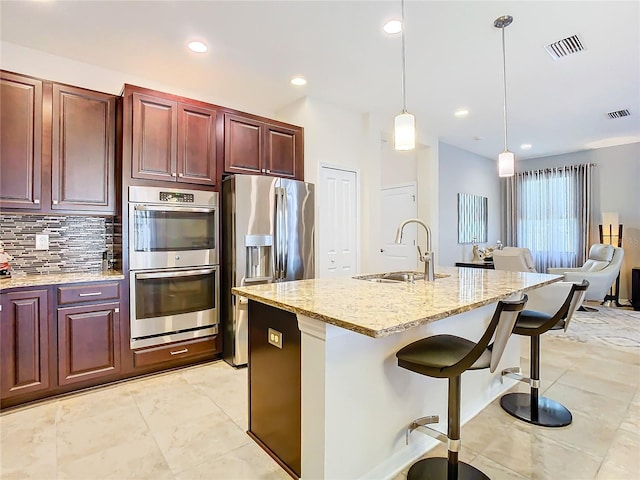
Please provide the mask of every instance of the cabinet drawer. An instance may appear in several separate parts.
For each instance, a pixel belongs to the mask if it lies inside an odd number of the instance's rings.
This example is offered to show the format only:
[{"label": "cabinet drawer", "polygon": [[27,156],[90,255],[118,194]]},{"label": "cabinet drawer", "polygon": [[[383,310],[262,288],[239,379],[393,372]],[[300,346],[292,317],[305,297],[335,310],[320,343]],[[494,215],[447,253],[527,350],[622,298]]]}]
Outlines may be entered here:
[{"label": "cabinet drawer", "polygon": [[204,337],[202,338],[180,342],[169,345],[148,348],[140,350],[134,351],[134,367],[144,367],[155,364],[164,362],[175,361],[215,352],[215,337]]},{"label": "cabinet drawer", "polygon": [[89,285],[75,286],[66,286],[58,287],[57,291],[58,305],[83,302],[93,302],[107,300],[119,299],[119,283],[97,283]]}]

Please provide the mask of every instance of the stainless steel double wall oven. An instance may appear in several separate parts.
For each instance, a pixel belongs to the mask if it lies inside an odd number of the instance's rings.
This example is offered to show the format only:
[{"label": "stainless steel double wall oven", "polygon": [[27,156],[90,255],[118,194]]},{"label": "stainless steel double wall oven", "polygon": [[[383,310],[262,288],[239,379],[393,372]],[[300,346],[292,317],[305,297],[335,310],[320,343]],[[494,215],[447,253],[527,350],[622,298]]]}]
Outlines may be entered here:
[{"label": "stainless steel double wall oven", "polygon": [[219,321],[219,270],[218,193],[199,190],[187,190],[159,187],[130,186],[129,191],[129,252],[131,349],[217,334]]}]

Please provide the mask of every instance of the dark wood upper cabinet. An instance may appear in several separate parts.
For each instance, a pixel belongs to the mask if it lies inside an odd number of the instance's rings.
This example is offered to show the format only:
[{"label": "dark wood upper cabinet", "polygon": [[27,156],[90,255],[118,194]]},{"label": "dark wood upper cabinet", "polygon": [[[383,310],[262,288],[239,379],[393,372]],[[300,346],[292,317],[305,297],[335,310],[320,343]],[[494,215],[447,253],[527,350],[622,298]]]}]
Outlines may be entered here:
[{"label": "dark wood upper cabinet", "polygon": [[0,326],[0,395],[2,399],[35,392],[47,390],[50,386],[49,331],[49,315],[48,290],[25,291],[8,293],[0,295],[2,307]]},{"label": "dark wood upper cabinet", "polygon": [[9,211],[38,213],[111,215],[116,213],[115,168],[116,144],[116,96],[33,78],[0,70],[2,84],[0,98],[1,121],[0,130],[0,209]]},{"label": "dark wood upper cabinet", "polygon": [[214,185],[216,181],[216,167],[217,163],[216,154],[216,127],[217,111],[181,103],[178,107],[178,148],[177,163],[178,181],[207,185]]},{"label": "dark wood upper cabinet", "polygon": [[132,97],[132,178],[167,181],[206,185],[216,185],[216,111],[163,97],[159,92],[157,96],[133,92]]},{"label": "dark wood upper cabinet", "polygon": [[135,178],[173,181],[177,175],[176,166],[177,144],[177,102],[133,92],[132,155],[132,177]]},{"label": "dark wood upper cabinet", "polygon": [[24,209],[39,210],[41,202],[42,131],[43,107],[43,90],[42,81],[6,72],[0,72],[0,208]]},{"label": "dark wood upper cabinet", "polygon": [[225,117],[225,173],[238,173],[261,174],[293,178],[303,180],[303,134],[301,128],[289,127],[273,124],[250,117],[227,113]]},{"label": "dark wood upper cabinet", "polygon": [[263,137],[264,123],[251,119],[231,114],[225,114],[225,172],[236,173],[264,173],[263,156]]},{"label": "dark wood upper cabinet", "polygon": [[302,135],[300,131],[284,127],[272,125],[266,125],[265,153],[265,164],[270,173],[278,176],[302,179],[302,173],[298,171],[302,166],[302,160],[297,158],[298,155],[302,156]]},{"label": "dark wood upper cabinet", "polygon": [[64,85],[53,84],[52,164],[52,210],[70,210],[115,213],[115,186],[114,182],[115,164],[115,118],[116,100],[115,96]]}]

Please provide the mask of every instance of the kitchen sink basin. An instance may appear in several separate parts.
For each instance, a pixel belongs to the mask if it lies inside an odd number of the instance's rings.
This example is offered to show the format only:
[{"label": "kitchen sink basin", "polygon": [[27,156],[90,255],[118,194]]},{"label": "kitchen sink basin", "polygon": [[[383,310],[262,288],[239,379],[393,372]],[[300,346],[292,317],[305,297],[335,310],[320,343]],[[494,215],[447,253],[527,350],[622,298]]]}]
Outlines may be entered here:
[{"label": "kitchen sink basin", "polygon": [[[406,271],[400,271],[398,272],[389,272],[377,274],[363,275],[353,277],[353,278],[377,283],[397,283],[408,282],[423,281],[425,276],[424,272]],[[435,279],[447,277],[450,275],[435,273]]]}]

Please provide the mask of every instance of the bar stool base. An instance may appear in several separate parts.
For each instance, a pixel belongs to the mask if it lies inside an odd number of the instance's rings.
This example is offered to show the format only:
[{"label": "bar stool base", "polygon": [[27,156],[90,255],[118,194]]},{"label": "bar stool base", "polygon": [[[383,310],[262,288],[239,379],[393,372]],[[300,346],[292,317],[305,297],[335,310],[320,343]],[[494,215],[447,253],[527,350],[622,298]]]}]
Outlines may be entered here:
[{"label": "bar stool base", "polygon": [[[437,457],[420,460],[411,466],[407,475],[407,480],[448,480],[448,462],[447,458]],[[490,480],[490,478],[481,471],[470,465],[462,462],[458,462],[458,471],[457,480]]]},{"label": "bar stool base", "polygon": [[551,427],[562,427],[571,424],[572,420],[572,415],[570,411],[561,404],[551,399],[542,396],[538,397],[538,401],[537,416],[532,409],[531,400],[532,396],[528,393],[510,393],[503,396],[500,401],[501,406],[506,412],[515,417],[528,423],[540,426]]}]

